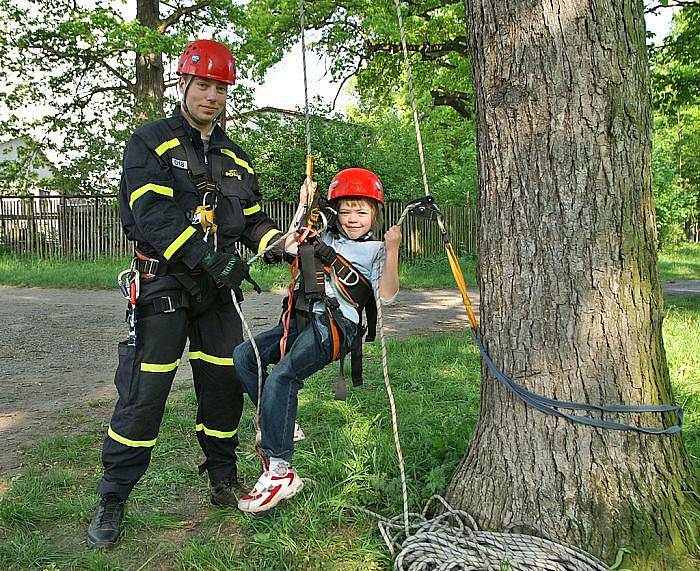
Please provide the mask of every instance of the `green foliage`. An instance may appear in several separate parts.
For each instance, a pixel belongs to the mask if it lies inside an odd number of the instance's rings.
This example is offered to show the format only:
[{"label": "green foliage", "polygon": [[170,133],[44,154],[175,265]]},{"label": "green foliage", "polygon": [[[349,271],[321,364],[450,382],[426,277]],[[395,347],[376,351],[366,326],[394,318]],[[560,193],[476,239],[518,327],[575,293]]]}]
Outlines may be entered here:
[{"label": "green foliage", "polygon": [[673,26],[663,45],[652,50],[652,73],[651,77],[655,106],[669,116],[677,109],[685,105],[695,105],[700,99],[700,68],[698,64],[700,60],[700,10],[690,7],[676,12],[673,18]]},{"label": "green foliage", "polygon": [[700,105],[677,112],[676,117],[670,118],[658,113],[656,114],[652,163],[654,202],[659,240],[661,246],[679,242],[685,238],[685,225],[687,220],[698,213],[700,185],[700,162],[697,158],[700,151]]},{"label": "green foliage", "polygon": [[[353,166],[360,166],[375,171],[384,184],[388,201],[404,201],[424,194],[413,123],[407,112],[400,116],[394,111],[379,110],[363,113],[357,110],[351,113],[349,121],[337,115],[332,118],[312,117],[312,153],[315,159],[315,178],[324,192],[332,177],[341,170]],[[253,158],[260,180],[263,196],[268,199],[296,200],[304,174],[306,147],[303,117],[258,112],[247,124],[232,128],[231,136],[241,144]],[[423,131],[431,192],[441,204],[465,204],[476,188],[476,158],[474,125],[463,120],[451,126],[446,123],[454,113],[445,108],[435,110],[424,124]]]},{"label": "green foliage", "polygon": [[[124,144],[135,126],[162,114],[163,101],[144,95],[174,84],[172,63],[188,41],[205,32],[227,39],[226,30],[242,16],[240,5],[232,0],[213,0],[201,3],[195,10],[181,10],[192,3],[183,0],[151,3],[161,8],[149,22],[146,16],[131,20],[125,18],[126,5],[112,0],[77,1],[71,0],[43,0],[39,2],[17,2],[13,0],[0,0],[0,16],[4,24],[0,32],[0,47],[4,56],[0,74],[0,108],[4,111],[0,127],[4,134],[14,136],[29,134],[35,138],[43,151],[53,151],[58,157],[61,169],[48,188],[74,194],[114,191]],[[160,86],[151,86],[143,73],[138,78],[136,62],[140,58],[160,69],[162,56],[165,73]]]},{"label": "green foliage", "polygon": [[652,50],[651,73],[653,98],[656,111],[654,119],[653,184],[659,241],[661,246],[685,239],[685,227],[688,220],[700,221],[700,10],[685,8],[675,14],[673,28],[662,46]]}]

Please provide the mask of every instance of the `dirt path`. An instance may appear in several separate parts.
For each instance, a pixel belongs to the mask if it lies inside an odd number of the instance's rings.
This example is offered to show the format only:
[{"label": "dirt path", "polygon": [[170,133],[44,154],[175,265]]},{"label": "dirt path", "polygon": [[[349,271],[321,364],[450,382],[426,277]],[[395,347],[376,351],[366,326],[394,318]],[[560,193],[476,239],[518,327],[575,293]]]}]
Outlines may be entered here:
[{"label": "dirt path", "polygon": [[[116,364],[116,342],[126,335],[123,300],[117,291],[90,291],[25,288],[0,288],[0,387],[0,477],[22,467],[22,446],[30,446],[40,438],[55,431],[80,430],[70,420],[80,414],[99,415],[107,422],[116,393],[112,382]],[[388,338],[466,330],[467,319],[457,290],[403,290],[395,303],[385,309],[385,327]],[[250,295],[242,306],[252,331],[258,332],[277,323],[283,293],[264,293],[259,296]],[[700,295],[700,280],[689,282],[672,282],[664,285],[664,295]],[[187,366],[179,368],[175,381],[191,381],[191,369]],[[478,315],[478,291],[469,292]]]}]

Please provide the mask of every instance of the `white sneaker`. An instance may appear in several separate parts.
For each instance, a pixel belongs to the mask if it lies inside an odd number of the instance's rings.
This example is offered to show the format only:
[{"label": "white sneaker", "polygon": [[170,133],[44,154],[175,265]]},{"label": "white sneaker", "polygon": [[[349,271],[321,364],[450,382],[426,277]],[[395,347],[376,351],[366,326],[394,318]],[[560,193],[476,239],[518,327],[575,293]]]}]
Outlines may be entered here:
[{"label": "white sneaker", "polygon": [[[299,442],[305,440],[305,435],[299,424],[295,421],[294,429],[293,442]],[[256,435],[255,439],[256,445],[260,445],[262,441],[261,431],[259,427],[256,430]]]},{"label": "white sneaker", "polygon": [[262,474],[253,489],[239,500],[238,505],[239,510],[249,513],[259,513],[267,511],[275,507],[281,500],[291,498],[303,489],[303,482],[292,466],[282,464],[273,470],[267,471]]}]

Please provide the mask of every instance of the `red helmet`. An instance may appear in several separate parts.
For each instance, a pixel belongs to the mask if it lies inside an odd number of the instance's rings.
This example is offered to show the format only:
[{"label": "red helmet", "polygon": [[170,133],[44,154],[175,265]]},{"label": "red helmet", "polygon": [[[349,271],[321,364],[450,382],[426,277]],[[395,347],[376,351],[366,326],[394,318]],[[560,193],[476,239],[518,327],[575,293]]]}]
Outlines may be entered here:
[{"label": "red helmet", "polygon": [[367,169],[359,168],[348,168],[335,175],[330,184],[328,194],[328,200],[346,197],[363,197],[373,199],[384,205],[384,190],[381,182],[377,175]]},{"label": "red helmet", "polygon": [[234,58],[229,49],[223,44],[216,41],[203,39],[192,42],[184,50],[179,60],[177,72],[179,73],[217,80],[231,85],[235,83],[235,63]]}]

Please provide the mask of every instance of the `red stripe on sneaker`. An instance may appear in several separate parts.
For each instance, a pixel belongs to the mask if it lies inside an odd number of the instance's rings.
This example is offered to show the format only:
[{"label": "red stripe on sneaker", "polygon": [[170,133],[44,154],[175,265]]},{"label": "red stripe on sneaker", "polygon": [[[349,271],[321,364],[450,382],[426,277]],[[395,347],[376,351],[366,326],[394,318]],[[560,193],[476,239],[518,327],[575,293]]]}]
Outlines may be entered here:
[{"label": "red stripe on sneaker", "polygon": [[281,483],[270,490],[269,491],[269,496],[261,503],[261,507],[266,505],[271,502],[274,497],[275,497],[282,487]]},{"label": "red stripe on sneaker", "polygon": [[273,476],[272,475],[271,480],[275,480],[277,481],[287,479],[289,479],[289,483],[290,487],[291,485],[294,480],[295,474],[291,471],[286,474],[286,475],[282,477],[278,476]]}]

